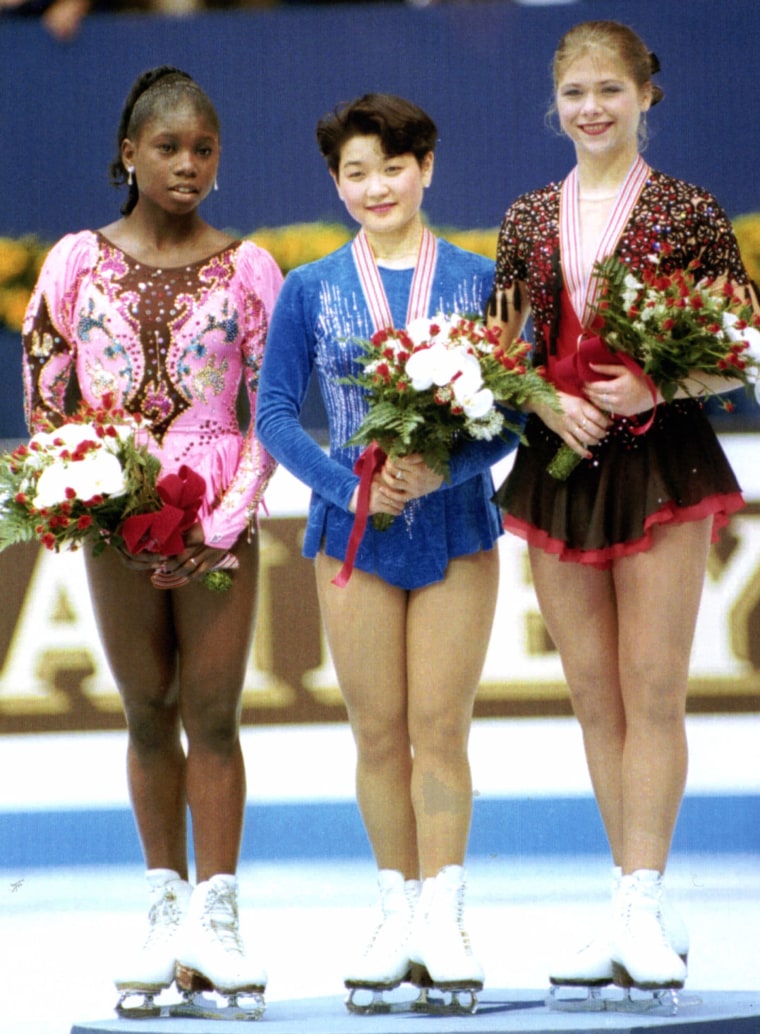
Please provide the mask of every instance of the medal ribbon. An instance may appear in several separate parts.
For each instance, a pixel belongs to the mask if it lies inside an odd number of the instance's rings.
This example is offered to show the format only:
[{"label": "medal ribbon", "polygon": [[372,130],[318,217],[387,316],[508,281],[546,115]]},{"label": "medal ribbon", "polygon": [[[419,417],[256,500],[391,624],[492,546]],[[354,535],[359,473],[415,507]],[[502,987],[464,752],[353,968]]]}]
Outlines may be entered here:
[{"label": "medal ribbon", "polygon": [[[638,435],[645,433],[653,423],[657,402],[657,391],[651,379],[631,357],[620,353],[612,353],[597,336],[588,336],[588,326],[593,316],[598,282],[592,271],[586,275],[582,265],[577,170],[575,166],[562,185],[560,199],[560,246],[567,287],[573,307],[584,330],[579,336],[577,354],[572,357],[572,375],[560,389],[581,396],[584,381],[600,375],[590,369],[588,362],[622,364],[644,379],[653,398],[653,410],[645,424],[631,427],[632,433]],[[637,156],[621,186],[596,250],[593,262],[598,262],[612,254],[632,212],[651,170],[641,156]]]},{"label": "medal ribbon", "polygon": [[[343,565],[332,583],[341,588],[347,584],[353,570],[356,553],[363,537],[369,515],[370,487],[375,474],[382,468],[386,455],[376,443],[372,443],[361,453],[353,469],[360,478],[356,512]],[[365,299],[376,332],[394,326],[391,310],[374,255],[363,228],[354,238],[352,252]],[[423,228],[407,306],[406,326],[415,318],[427,316],[429,307],[437,256],[437,239],[427,228]]]},{"label": "medal ribbon", "polygon": [[[581,325],[586,327],[591,320],[597,287],[597,282],[590,270],[587,274],[582,267],[577,171],[576,166],[562,184],[560,199],[560,246],[566,286]],[[626,225],[651,170],[642,157],[638,155],[621,186],[594,255],[594,262],[598,262],[612,253]]]},{"label": "medal ribbon", "polygon": [[[363,228],[356,236],[352,244],[352,251],[359,278],[375,331],[393,327],[393,318],[375,258]],[[437,240],[430,230],[423,228],[409,296],[405,325],[409,324],[414,318],[427,316],[437,255]]]}]

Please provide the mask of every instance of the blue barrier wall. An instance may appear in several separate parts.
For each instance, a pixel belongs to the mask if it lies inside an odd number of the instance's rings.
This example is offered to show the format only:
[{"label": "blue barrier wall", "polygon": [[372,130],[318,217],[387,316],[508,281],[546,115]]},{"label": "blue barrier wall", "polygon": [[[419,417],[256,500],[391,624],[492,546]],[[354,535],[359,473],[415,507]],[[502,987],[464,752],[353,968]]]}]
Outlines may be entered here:
[{"label": "blue barrier wall", "polygon": [[[128,809],[86,809],[0,813],[0,842],[4,843],[2,866],[7,869],[110,864],[140,864],[141,854],[132,814]],[[469,850],[471,857],[603,855],[609,850],[594,799],[590,797],[574,798],[475,800]],[[241,853],[242,861],[266,862],[302,859],[372,858],[368,842],[355,802],[332,802],[249,805],[246,810],[246,824]],[[686,796],[673,843],[674,854],[757,853],[760,800],[757,796]]]}]

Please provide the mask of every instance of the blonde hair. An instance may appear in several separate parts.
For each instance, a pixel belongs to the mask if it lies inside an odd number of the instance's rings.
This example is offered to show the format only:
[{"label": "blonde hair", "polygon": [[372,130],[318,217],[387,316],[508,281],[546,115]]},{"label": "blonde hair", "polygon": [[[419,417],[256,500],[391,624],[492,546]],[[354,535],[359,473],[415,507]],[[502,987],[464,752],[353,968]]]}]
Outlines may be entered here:
[{"label": "blonde hair", "polygon": [[651,84],[651,104],[655,105],[664,98],[664,91],[652,81],[652,75],[659,71],[659,62],[655,54],[649,50],[639,36],[629,27],[619,22],[608,20],[599,20],[580,23],[567,31],[561,39],[553,60],[552,70],[555,93],[568,65],[593,50],[604,50],[619,59],[632,79],[640,89]]}]

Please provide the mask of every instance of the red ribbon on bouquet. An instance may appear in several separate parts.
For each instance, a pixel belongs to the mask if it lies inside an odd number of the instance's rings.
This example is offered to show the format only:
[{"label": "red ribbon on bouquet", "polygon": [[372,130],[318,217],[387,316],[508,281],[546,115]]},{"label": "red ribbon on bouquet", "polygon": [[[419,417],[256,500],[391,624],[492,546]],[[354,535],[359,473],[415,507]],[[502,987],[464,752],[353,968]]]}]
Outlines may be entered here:
[{"label": "red ribbon on bouquet", "polygon": [[646,433],[652,425],[657,405],[657,389],[652,379],[632,357],[623,352],[613,352],[599,336],[585,337],[581,336],[576,350],[570,355],[564,357],[552,365],[551,377],[556,389],[581,398],[585,382],[606,376],[592,369],[590,364],[624,365],[637,376],[643,378],[652,396],[653,404],[652,412],[645,424],[631,427],[631,433],[638,435]]},{"label": "red ribbon on bouquet", "polygon": [[331,583],[342,588],[348,583],[353,570],[356,554],[364,534],[369,514],[369,506],[371,486],[374,476],[382,467],[387,457],[385,452],[374,442],[359,455],[352,471],[360,477],[355,516],[343,564],[340,571]]},{"label": "red ribbon on bouquet", "polygon": [[120,531],[129,553],[136,554],[146,551],[164,556],[176,556],[185,550],[184,533],[196,523],[199,510],[205,497],[206,483],[204,478],[186,465],[182,465],[176,473],[167,474],[157,482],[156,489],[164,504],[161,509],[150,513],[133,515],[125,520]]}]

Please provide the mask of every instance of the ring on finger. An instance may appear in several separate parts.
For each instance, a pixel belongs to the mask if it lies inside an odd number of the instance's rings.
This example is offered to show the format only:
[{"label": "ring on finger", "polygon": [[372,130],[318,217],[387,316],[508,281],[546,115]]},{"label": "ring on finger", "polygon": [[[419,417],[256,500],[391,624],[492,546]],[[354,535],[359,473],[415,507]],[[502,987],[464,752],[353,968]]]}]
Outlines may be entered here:
[{"label": "ring on finger", "polygon": [[395,474],[395,479],[399,481],[403,481],[404,479],[404,475],[402,471],[397,471]]},{"label": "ring on finger", "polygon": [[194,567],[197,566],[197,561],[194,557],[190,557],[189,560],[190,562]]}]

